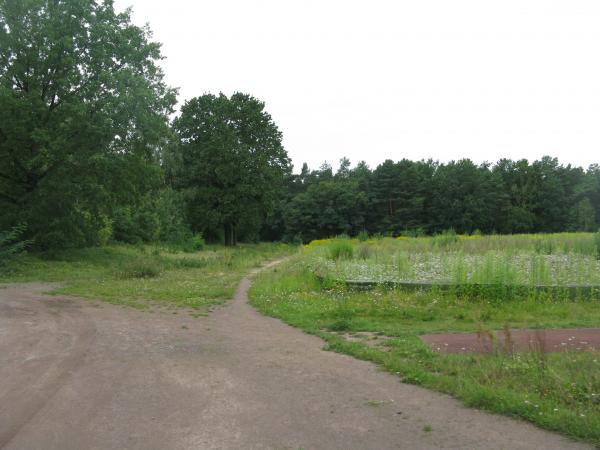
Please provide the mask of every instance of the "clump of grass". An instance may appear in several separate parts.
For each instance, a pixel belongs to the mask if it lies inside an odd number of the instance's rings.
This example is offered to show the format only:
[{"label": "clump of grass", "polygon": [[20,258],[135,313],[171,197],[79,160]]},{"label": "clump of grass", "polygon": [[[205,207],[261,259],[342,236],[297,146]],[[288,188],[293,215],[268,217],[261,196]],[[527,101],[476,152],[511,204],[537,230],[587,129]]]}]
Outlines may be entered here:
[{"label": "clump of grass", "polygon": [[531,258],[530,273],[530,283],[532,286],[539,285],[544,285],[551,284],[551,279],[550,270],[543,255],[536,255]]},{"label": "clump of grass", "polygon": [[398,271],[401,278],[409,278],[412,271],[412,265],[410,259],[409,254],[405,252],[398,252],[395,256],[395,260]]},{"label": "clump of grass", "polygon": [[449,229],[444,232],[433,237],[432,241],[432,246],[440,248],[446,248],[450,246],[459,242],[459,237],[453,229]]},{"label": "clump of grass", "polygon": [[154,278],[159,277],[163,270],[162,262],[158,258],[152,257],[142,257],[144,258],[139,258],[126,262],[119,270],[117,277],[123,279]]},{"label": "clump of grass", "polygon": [[544,255],[548,255],[552,254],[556,251],[557,243],[552,239],[548,237],[544,237],[534,241],[534,249],[536,253]]},{"label": "clump of grass", "polygon": [[600,230],[594,234],[594,241],[596,252],[597,257],[600,259]]},{"label": "clump of grass", "polygon": [[329,257],[334,260],[341,259],[352,259],[353,255],[353,248],[352,244],[350,240],[346,238],[338,238],[330,242],[328,250],[329,250]]},{"label": "clump of grass", "polygon": [[207,260],[204,258],[199,259],[195,258],[178,258],[173,260],[172,264],[173,268],[178,269],[194,269],[203,268],[207,266],[208,264]]},{"label": "clump of grass", "polygon": [[329,324],[328,329],[331,331],[346,331],[351,329],[352,327],[352,322],[351,318],[345,317],[340,317]]},{"label": "clump of grass", "polygon": [[356,252],[355,257],[359,259],[366,260],[370,258],[373,255],[374,251],[372,246],[368,244],[360,244],[357,248]]}]

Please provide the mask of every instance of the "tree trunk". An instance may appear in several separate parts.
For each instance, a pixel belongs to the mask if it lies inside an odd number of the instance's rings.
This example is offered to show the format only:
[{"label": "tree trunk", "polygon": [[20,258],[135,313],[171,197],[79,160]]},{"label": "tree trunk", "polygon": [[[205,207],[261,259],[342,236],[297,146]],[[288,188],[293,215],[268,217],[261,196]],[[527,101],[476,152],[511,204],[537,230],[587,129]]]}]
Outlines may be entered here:
[{"label": "tree trunk", "polygon": [[227,246],[233,246],[237,245],[237,236],[235,226],[234,224],[228,222],[224,224],[224,244]]},{"label": "tree trunk", "polygon": [[224,226],[224,243],[226,246],[230,246],[233,244],[232,241],[232,227],[230,223],[225,223]]}]

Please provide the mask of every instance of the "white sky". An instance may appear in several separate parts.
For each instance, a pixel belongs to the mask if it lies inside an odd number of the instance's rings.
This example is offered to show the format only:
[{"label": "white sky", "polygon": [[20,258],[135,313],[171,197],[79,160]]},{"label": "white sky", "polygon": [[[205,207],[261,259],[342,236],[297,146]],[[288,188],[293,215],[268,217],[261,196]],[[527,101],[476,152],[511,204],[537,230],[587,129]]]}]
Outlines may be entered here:
[{"label": "white sky", "polygon": [[295,0],[115,0],[117,9],[133,6],[133,19],[138,26],[148,22],[167,59],[163,63],[168,84],[180,88],[179,102],[206,93],[245,91],[266,102],[266,108],[284,134],[284,144],[298,171],[303,161],[315,169],[326,160],[336,168],[341,157],[348,156],[353,164],[363,159],[373,167],[385,160],[435,158],[444,161],[468,157],[477,162],[496,161],[502,157],[535,159],[547,154],[558,157],[561,162],[585,166],[600,159],[600,0],[409,0]]}]

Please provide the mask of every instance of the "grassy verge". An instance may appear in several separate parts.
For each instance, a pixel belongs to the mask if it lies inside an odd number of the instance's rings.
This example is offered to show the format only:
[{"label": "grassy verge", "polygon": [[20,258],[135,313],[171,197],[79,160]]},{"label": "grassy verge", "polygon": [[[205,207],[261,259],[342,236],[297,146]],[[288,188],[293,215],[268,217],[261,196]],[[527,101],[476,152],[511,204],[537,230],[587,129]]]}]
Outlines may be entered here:
[{"label": "grassy verge", "polygon": [[[508,326],[513,328],[536,327],[592,327],[600,323],[600,310],[596,302],[574,301],[522,301],[488,302],[484,299],[462,300],[453,295],[430,292],[403,292],[383,289],[366,292],[353,292],[336,285],[323,286],[301,260],[297,259],[285,266],[259,276],[250,292],[251,303],[265,314],[276,317],[325,339],[329,349],[372,361],[401,376],[404,381],[451,394],[462,400],[468,405],[528,420],[541,427],[600,444],[600,353],[589,351],[557,353],[531,352],[517,354],[469,355],[446,355],[433,352],[418,339],[421,334],[446,331],[477,331],[499,329]],[[347,338],[358,332],[369,332],[371,336],[379,336],[380,345]]]},{"label": "grassy verge", "polygon": [[284,244],[243,244],[236,248],[212,247],[193,253],[178,252],[167,247],[118,245],[65,251],[53,255],[51,260],[45,255],[28,255],[20,259],[8,273],[0,274],[0,282],[60,282],[63,286],[51,292],[57,294],[67,294],[144,308],[153,302],[166,306],[185,307],[196,309],[212,304],[219,303],[231,297],[239,281],[251,268],[259,266],[265,262],[288,254],[295,250]]}]

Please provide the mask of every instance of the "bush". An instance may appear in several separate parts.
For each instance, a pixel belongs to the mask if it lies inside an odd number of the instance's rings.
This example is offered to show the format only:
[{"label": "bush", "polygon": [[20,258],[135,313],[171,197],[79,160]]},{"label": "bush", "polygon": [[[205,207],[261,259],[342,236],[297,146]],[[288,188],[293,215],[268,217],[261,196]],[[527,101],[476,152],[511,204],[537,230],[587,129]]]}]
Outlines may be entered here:
[{"label": "bush", "polygon": [[328,327],[329,331],[334,331],[338,332],[350,330],[352,326],[352,320],[348,318],[344,317],[334,320]]},{"label": "bush", "polygon": [[357,234],[357,238],[360,242],[364,242],[368,240],[369,239],[369,235],[367,231],[365,230],[362,231]]},{"label": "bush", "polygon": [[7,231],[0,232],[0,267],[6,266],[12,260],[24,252],[27,246],[30,245],[31,241],[23,240],[19,240],[26,228],[25,225],[19,225]]},{"label": "bush", "polygon": [[123,279],[142,278],[153,278],[157,277],[162,273],[163,269],[161,262],[158,258],[146,257],[141,257],[139,258],[128,262],[123,266],[122,266],[118,274],[118,277]]},{"label": "bush", "polygon": [[192,253],[203,250],[206,244],[204,239],[202,233],[197,233],[190,238],[181,245],[182,250],[187,253]]},{"label": "bush", "polygon": [[337,238],[329,243],[329,255],[331,259],[351,259],[353,256],[353,247],[349,239]]}]

